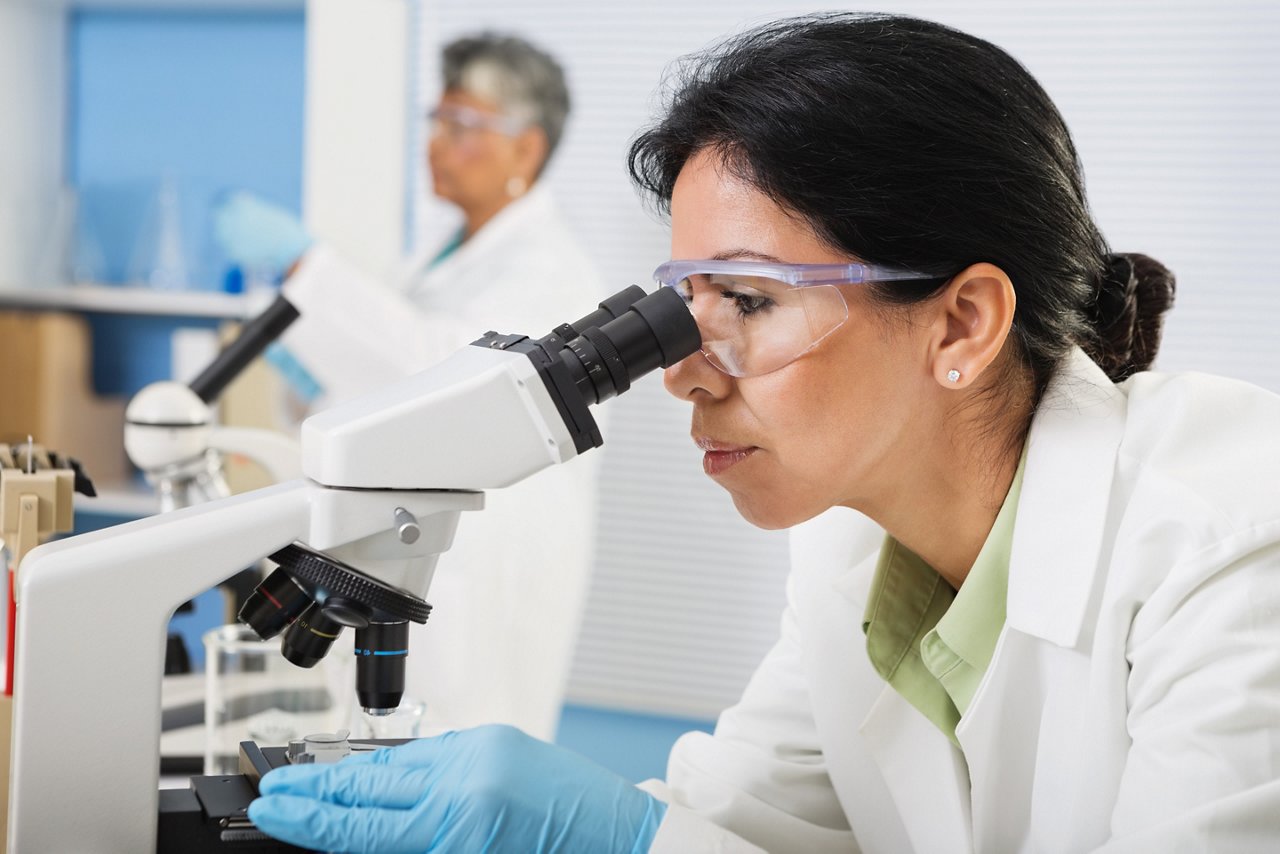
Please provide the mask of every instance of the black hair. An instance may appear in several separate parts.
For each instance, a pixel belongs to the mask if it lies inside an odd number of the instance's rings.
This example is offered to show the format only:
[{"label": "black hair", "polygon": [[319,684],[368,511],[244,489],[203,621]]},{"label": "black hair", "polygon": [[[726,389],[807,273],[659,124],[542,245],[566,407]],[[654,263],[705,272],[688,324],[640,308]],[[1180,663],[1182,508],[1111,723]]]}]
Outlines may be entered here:
[{"label": "black hair", "polygon": [[782,20],[747,32],[677,64],[664,115],[632,143],[628,160],[633,181],[667,212],[676,178],[686,162],[699,151],[712,150],[728,169],[804,220],[833,248],[872,263],[900,266],[943,278],[921,286],[879,285],[873,293],[887,304],[914,303],[940,292],[948,278],[975,262],[991,262],[1009,274],[1018,297],[1012,335],[1017,361],[1030,368],[1035,403],[1070,346],[1078,343],[1116,382],[1150,366],[1159,344],[1161,316],[1172,304],[1174,280],[1168,269],[1144,255],[1113,255],[1087,208],[1081,165],[1065,123],[1045,91],[1016,59],[990,43],[936,23],[900,16],[837,13]]}]

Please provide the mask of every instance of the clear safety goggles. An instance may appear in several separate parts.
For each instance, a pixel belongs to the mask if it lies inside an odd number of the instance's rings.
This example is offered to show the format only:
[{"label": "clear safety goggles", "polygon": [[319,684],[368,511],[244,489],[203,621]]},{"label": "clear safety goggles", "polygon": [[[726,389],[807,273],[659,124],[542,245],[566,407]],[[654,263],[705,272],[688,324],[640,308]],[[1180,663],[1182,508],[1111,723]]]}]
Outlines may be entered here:
[{"label": "clear safety goggles", "polygon": [[730,260],[673,260],[660,265],[654,273],[655,282],[679,292],[694,316],[702,335],[702,354],[718,370],[735,377],[753,377],[776,371],[813,349],[848,319],[848,306],[839,286],[876,283],[936,281],[944,278],[901,269],[862,264],[791,264]]},{"label": "clear safety goggles", "polygon": [[459,104],[442,104],[430,110],[427,114],[432,134],[440,133],[449,138],[461,138],[478,131],[493,131],[506,136],[515,136],[524,129],[525,123],[511,116],[490,113],[471,107]]}]

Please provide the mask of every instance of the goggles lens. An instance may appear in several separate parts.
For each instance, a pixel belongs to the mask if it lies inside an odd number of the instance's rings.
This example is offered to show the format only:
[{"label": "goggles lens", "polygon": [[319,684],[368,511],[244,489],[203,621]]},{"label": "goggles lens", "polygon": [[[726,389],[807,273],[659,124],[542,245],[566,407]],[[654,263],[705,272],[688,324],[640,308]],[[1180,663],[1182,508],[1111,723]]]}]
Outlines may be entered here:
[{"label": "goggles lens", "polygon": [[451,138],[463,137],[470,133],[487,130],[510,136],[518,134],[522,127],[520,123],[509,116],[487,113],[477,109],[457,104],[443,104],[431,110],[427,114],[433,132],[440,132]]},{"label": "goggles lens", "polygon": [[794,286],[786,282],[760,275],[693,272],[669,283],[663,281],[681,295],[694,315],[701,333],[703,355],[719,370],[736,377],[750,377],[769,373],[788,364],[811,349],[845,322],[849,314],[844,297],[835,285]]},{"label": "goggles lens", "polygon": [[716,368],[734,377],[752,377],[778,370],[811,350],[848,320],[848,307],[840,286],[876,283],[942,282],[947,278],[900,268],[858,263],[836,264],[796,264],[743,260],[677,260],[661,264],[653,275],[658,284],[677,290],[696,319],[701,334],[703,355]]}]

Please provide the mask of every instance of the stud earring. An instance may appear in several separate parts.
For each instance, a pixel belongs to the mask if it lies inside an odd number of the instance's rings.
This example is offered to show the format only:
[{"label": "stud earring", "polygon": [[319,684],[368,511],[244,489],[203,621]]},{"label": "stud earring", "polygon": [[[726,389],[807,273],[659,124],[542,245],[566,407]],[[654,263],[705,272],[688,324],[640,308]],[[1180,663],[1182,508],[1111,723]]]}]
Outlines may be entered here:
[{"label": "stud earring", "polygon": [[961,376],[960,372],[956,369],[950,369],[946,375],[946,378],[949,382],[954,383],[958,382]]},{"label": "stud earring", "polygon": [[513,199],[520,197],[528,190],[528,183],[524,178],[517,176],[513,176],[506,181],[505,189],[508,196]]}]

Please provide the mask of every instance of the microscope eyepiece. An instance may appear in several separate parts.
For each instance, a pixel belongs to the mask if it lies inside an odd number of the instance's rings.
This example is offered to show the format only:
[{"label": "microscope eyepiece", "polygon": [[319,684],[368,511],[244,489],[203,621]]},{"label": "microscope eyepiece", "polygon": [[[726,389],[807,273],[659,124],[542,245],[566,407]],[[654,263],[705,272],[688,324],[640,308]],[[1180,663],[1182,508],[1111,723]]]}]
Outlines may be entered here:
[{"label": "microscope eyepiece", "polygon": [[[558,354],[560,360],[568,369],[579,391],[589,404],[600,403],[629,389],[633,381],[660,367],[668,367],[697,351],[702,342],[695,320],[682,299],[670,288],[661,289],[632,302],[627,309],[600,325],[581,327],[579,337],[565,342]],[[622,301],[640,288],[633,286],[610,299]],[[605,302],[597,312],[577,322],[581,323],[605,315]]]},{"label": "microscope eyepiece", "polygon": [[569,324],[571,332],[566,339],[580,336],[587,328],[600,327],[626,313],[635,304],[646,297],[645,291],[638,286],[632,285],[612,295],[601,302],[596,310]]}]

